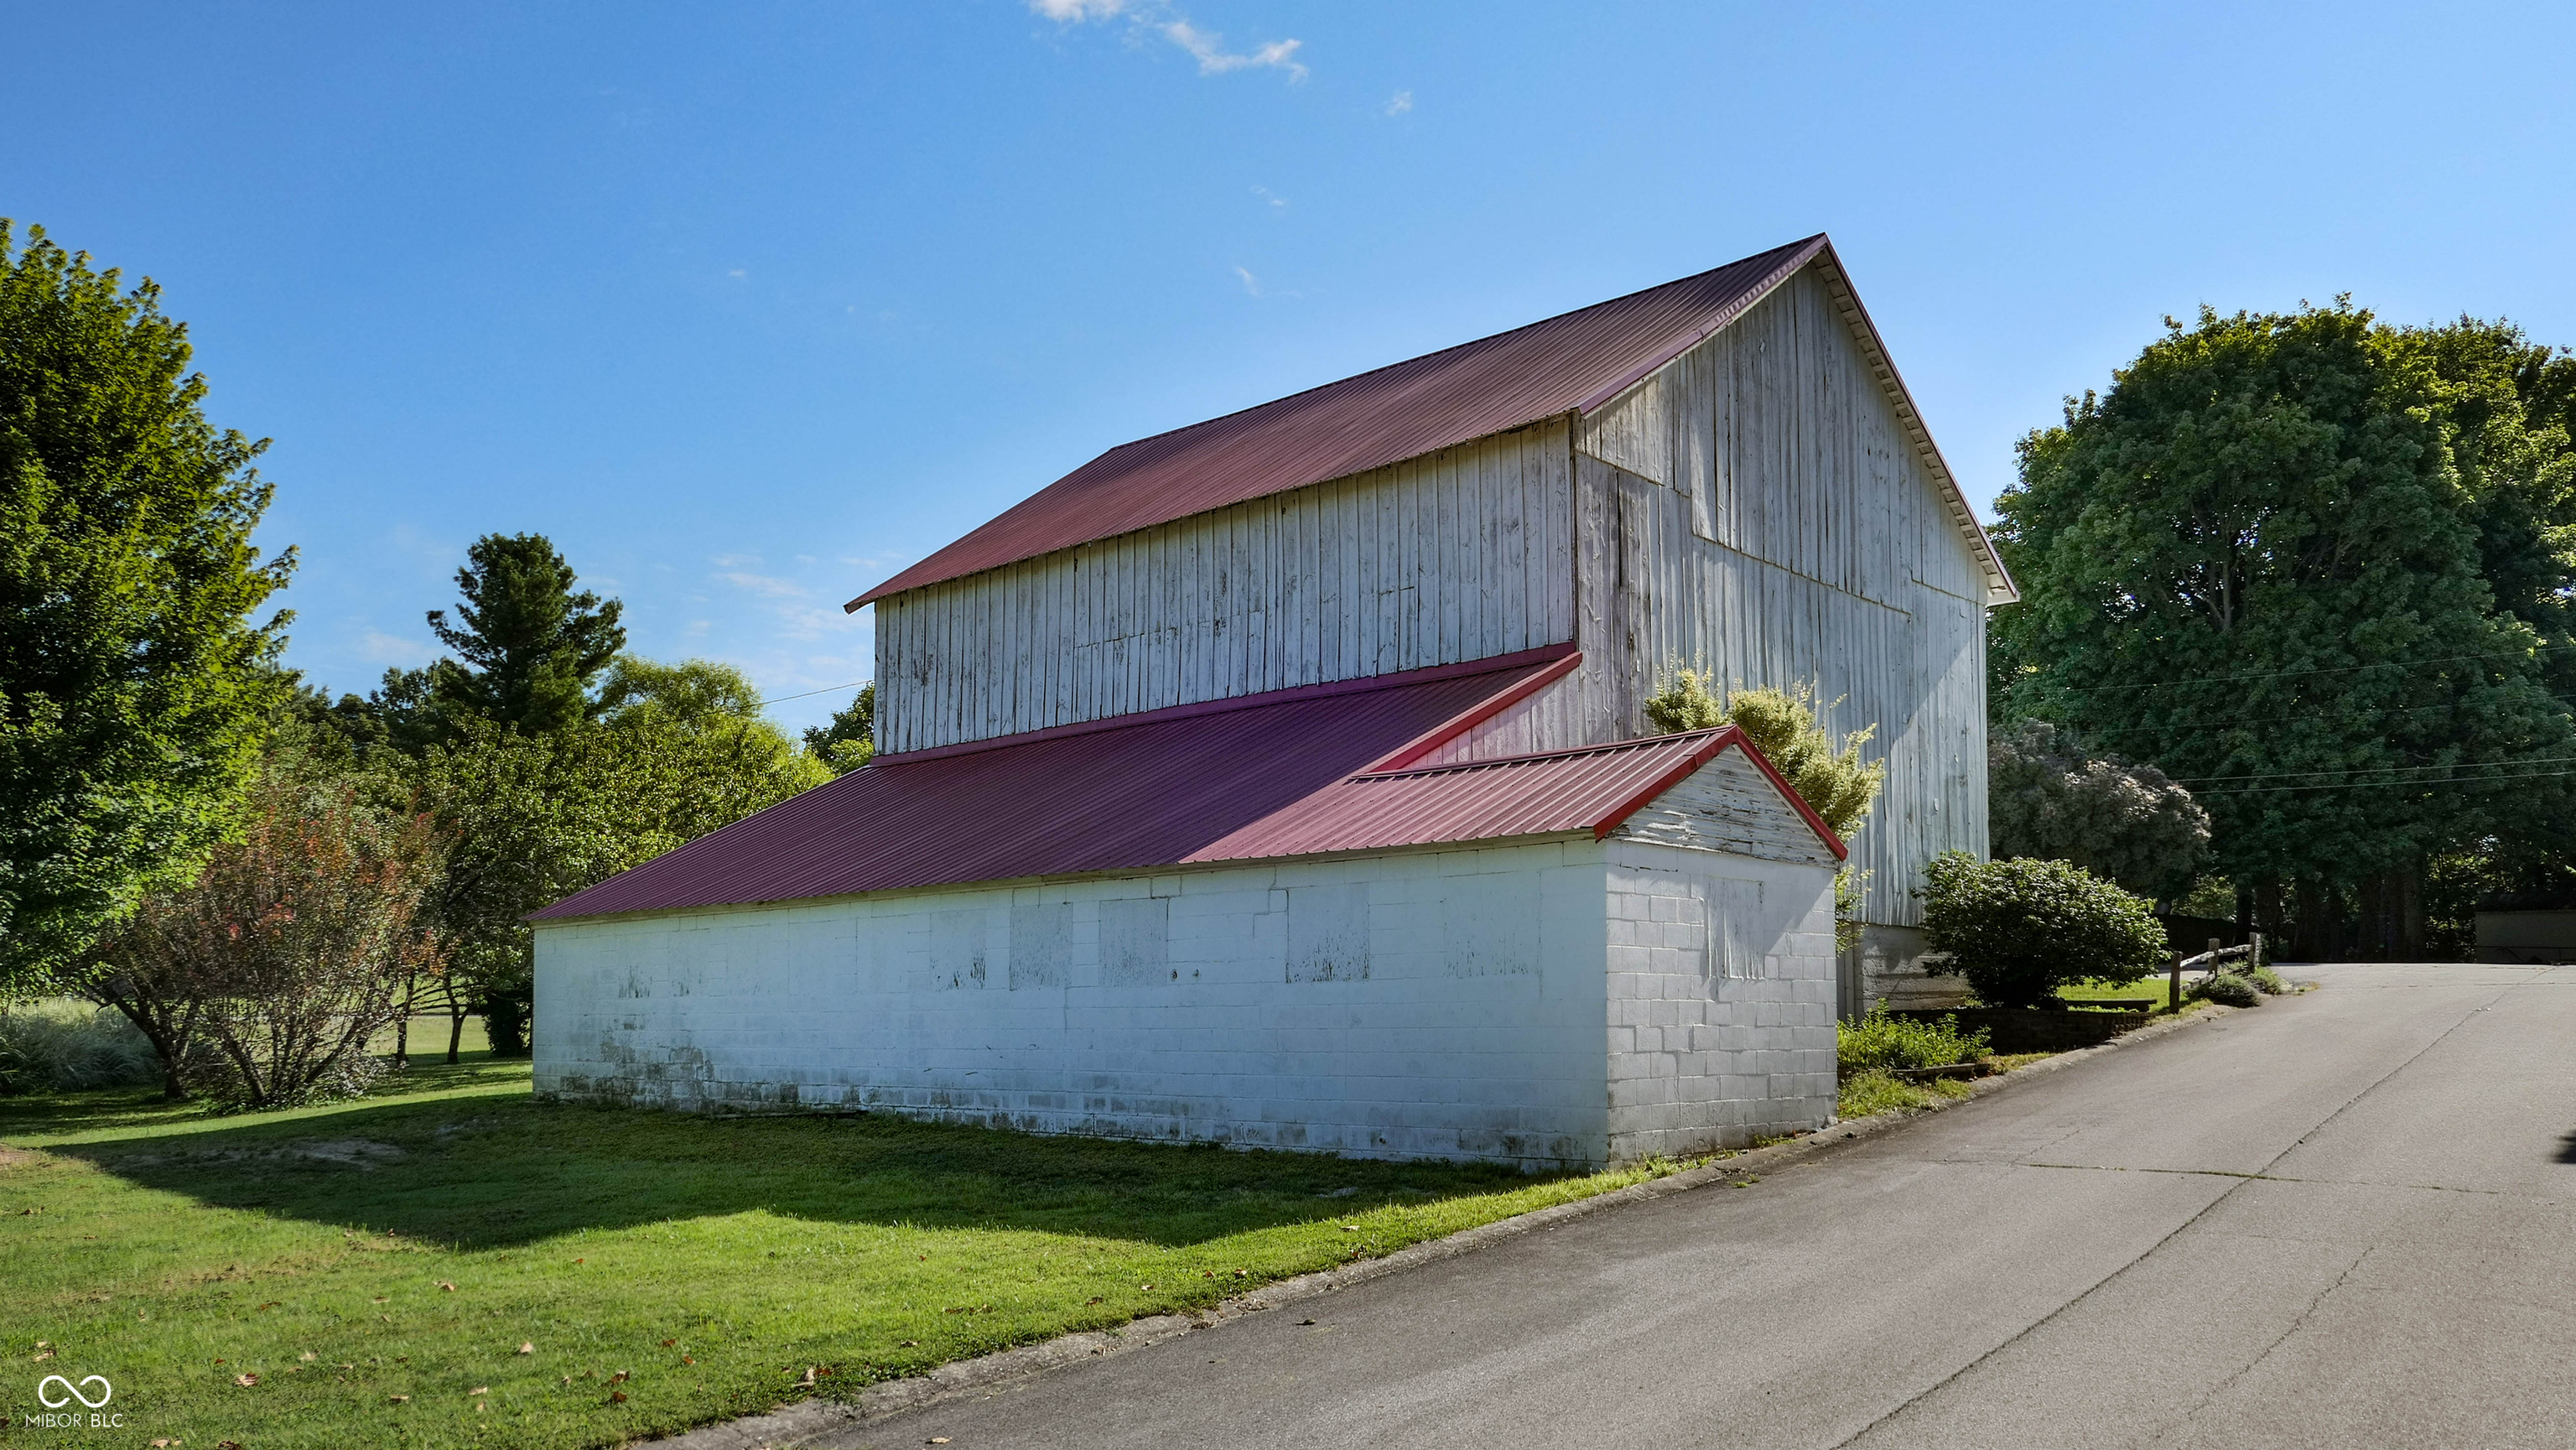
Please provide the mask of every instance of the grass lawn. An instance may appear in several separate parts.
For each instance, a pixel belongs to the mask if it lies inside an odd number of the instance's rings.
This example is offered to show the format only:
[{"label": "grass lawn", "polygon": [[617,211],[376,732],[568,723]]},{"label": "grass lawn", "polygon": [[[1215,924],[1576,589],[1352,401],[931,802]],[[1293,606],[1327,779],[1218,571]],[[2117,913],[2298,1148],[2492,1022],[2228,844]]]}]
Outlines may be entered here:
[{"label": "grass lawn", "polygon": [[39,1374],[107,1375],[126,1430],[100,1444],[182,1440],[190,1449],[607,1445],[922,1371],[957,1357],[1214,1301],[1249,1287],[1670,1172],[1674,1164],[1542,1179],[1492,1167],[1399,1164],[1039,1137],[870,1117],[723,1118],[535,1103],[525,1065],[472,1056],[455,1068],[431,1062],[371,1100],[225,1118],[128,1090],[0,1101],[0,1252],[11,1296],[0,1343],[22,1368],[13,1396],[30,1400]]},{"label": "grass lawn", "polygon": [[2153,1011],[2166,1011],[2172,1002],[2170,977],[2165,974],[2157,974],[2141,981],[2123,986],[2109,986],[2094,981],[2061,987],[2058,995],[2068,1002],[2080,1004],[2108,999],[2145,1000],[2154,1002]]}]

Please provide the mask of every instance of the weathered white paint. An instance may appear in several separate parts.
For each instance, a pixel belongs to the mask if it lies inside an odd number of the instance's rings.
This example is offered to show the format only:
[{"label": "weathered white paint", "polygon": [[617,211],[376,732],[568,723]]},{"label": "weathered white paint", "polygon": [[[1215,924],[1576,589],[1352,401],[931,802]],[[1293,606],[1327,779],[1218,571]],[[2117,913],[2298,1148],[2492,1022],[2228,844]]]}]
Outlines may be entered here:
[{"label": "weathered white paint", "polygon": [[1642,702],[1675,666],[1704,667],[1724,686],[1817,684],[1831,729],[1876,728],[1866,753],[1889,762],[1887,788],[1854,842],[1853,865],[1867,874],[1861,919],[1887,928],[1918,925],[1920,867],[1941,850],[1986,851],[1983,570],[1823,278],[1814,268],[1793,278],[1759,306],[1580,425],[1576,474],[1579,637],[1586,661],[1565,683],[1534,700],[1523,732],[1554,744],[1597,743],[1644,733]]},{"label": "weathered white paint", "polygon": [[879,748],[890,752],[921,749],[1170,706],[1508,654],[1574,636],[1568,426],[1560,420],[1352,477],[1254,501],[891,597],[875,604]]},{"label": "weathered white paint", "polygon": [[1747,756],[1730,748],[1614,829],[1615,836],[1679,847],[1837,868],[1840,862],[1786,802],[1784,796]]},{"label": "weathered white paint", "polygon": [[1830,872],[1819,866],[1579,835],[1466,849],[1196,869],[1163,875],[977,886],[736,909],[539,923],[536,1082],[541,1094],[683,1108],[857,1108],[1025,1130],[1329,1150],[1374,1157],[1490,1158],[1533,1167],[1588,1164],[1723,1145],[1823,1124],[1834,1099]]}]

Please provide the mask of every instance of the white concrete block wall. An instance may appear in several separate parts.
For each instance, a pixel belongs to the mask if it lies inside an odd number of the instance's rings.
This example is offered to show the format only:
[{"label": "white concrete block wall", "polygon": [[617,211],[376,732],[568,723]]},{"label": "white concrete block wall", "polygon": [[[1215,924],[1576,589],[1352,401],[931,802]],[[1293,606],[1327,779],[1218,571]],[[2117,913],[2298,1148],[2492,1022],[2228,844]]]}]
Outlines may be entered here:
[{"label": "white concrete block wall", "polygon": [[[1579,838],[1485,848],[1243,866],[1040,886],[986,886],[692,913],[541,924],[537,934],[536,1086],[545,1093],[684,1108],[858,1108],[1018,1129],[1333,1151],[1373,1157],[1482,1158],[1542,1167],[1609,1161],[1821,1123],[1833,1099],[1829,872],[1698,851]],[[1763,884],[1764,915],[1727,929],[1767,950],[1752,974],[1711,989],[1686,949],[1639,944],[1657,909],[1643,872]],[[1772,922],[1802,890],[1825,901],[1822,949]],[[1810,1014],[1823,1024],[1821,1066],[1813,1059]]]},{"label": "white concrete block wall", "polygon": [[1824,1125],[1833,1113],[1837,1088],[1832,870],[1812,864],[1773,861],[1615,838],[1606,849],[1609,1155],[1613,1160],[1686,1153]]}]

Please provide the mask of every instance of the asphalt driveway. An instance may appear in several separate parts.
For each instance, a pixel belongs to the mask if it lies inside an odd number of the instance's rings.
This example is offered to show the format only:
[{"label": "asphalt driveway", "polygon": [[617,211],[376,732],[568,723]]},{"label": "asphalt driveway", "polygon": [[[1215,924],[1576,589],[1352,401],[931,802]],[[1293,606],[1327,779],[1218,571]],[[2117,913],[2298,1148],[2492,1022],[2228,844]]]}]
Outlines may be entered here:
[{"label": "asphalt driveway", "polygon": [[1743,1190],[1709,1189],[1606,1212],[1429,1267],[838,1434],[824,1445],[998,1447],[1370,1447],[2569,1446],[2576,1432],[2576,970],[2442,965],[2308,968],[2326,987],[2020,1083],[1902,1130],[1813,1158]]}]

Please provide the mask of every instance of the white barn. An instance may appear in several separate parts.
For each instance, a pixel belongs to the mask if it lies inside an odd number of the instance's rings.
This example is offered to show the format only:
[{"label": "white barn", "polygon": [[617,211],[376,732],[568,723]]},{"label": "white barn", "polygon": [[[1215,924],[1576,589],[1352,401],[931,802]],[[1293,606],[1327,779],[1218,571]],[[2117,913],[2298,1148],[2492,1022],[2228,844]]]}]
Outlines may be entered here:
[{"label": "white barn", "polygon": [[[1112,450],[852,603],[876,608],[879,757],[863,769],[537,914],[539,1091],[678,1106],[859,1106],[1037,1129],[1547,1164],[1598,1163],[1819,1125],[1832,1112],[1834,1015],[1928,993],[1911,890],[1936,851],[1984,848],[1983,616],[2013,592],[1822,236],[1677,282]],[[1845,850],[1732,731],[1646,739],[1640,704],[1676,662],[1748,684],[1818,683],[1836,729],[1876,725],[1890,786],[1850,851],[1866,878],[1863,946],[1836,960],[1830,879]]]}]

